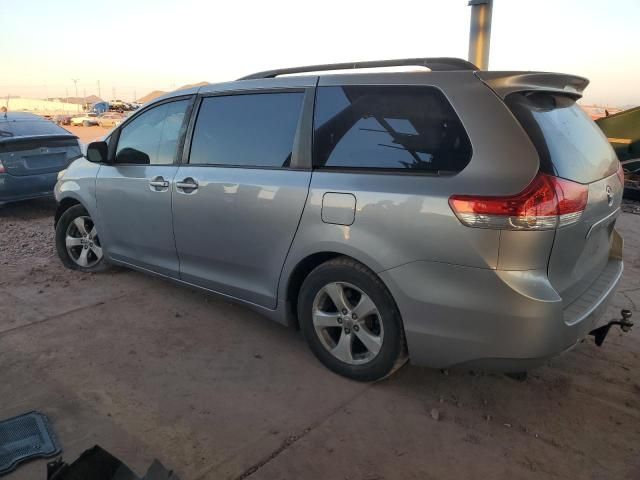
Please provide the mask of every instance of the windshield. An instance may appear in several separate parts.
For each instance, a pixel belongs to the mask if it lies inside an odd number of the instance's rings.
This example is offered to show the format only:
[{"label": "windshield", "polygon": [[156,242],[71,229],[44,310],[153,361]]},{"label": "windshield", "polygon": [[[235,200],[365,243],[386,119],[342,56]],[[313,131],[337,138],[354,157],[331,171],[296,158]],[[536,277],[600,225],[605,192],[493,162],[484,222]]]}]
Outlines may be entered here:
[{"label": "windshield", "polygon": [[571,97],[541,93],[516,93],[506,98],[507,103],[529,135],[539,153],[541,161],[541,170],[547,173],[581,183],[590,183],[611,175],[616,172],[618,165],[617,157],[601,130],[575,102]]}]

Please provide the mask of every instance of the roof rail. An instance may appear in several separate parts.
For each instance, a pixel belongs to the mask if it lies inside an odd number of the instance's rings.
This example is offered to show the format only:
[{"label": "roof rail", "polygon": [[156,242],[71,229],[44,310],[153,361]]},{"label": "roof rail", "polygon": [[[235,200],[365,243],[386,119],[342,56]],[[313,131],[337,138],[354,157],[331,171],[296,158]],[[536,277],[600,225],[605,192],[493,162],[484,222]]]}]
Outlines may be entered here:
[{"label": "roof rail", "polygon": [[314,65],[270,70],[259,72],[241,78],[238,80],[258,79],[273,78],[281,75],[310,72],[337,70],[359,69],[381,67],[410,66],[421,66],[426,67],[433,71],[470,70],[474,71],[479,69],[475,65],[463,59],[448,57],[436,57],[432,58],[412,58],[389,60],[369,61]]}]

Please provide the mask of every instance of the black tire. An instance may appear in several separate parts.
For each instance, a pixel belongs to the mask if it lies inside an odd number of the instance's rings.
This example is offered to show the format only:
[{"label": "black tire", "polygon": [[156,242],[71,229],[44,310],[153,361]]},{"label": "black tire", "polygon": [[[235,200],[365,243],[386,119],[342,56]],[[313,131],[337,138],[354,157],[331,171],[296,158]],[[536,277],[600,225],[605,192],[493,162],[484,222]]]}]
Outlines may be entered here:
[{"label": "black tire", "polygon": [[[74,205],[65,211],[61,216],[56,224],[55,235],[56,250],[60,259],[65,266],[70,269],[93,273],[105,271],[110,267],[103,254],[96,263],[90,262],[89,266],[82,266],[74,260],[67,249],[66,242],[67,233],[70,226],[78,217],[90,217],[86,209],[81,205]],[[99,237],[95,237],[94,241],[99,246]],[[84,247],[78,247],[80,250]]]},{"label": "black tire", "polygon": [[[328,261],[315,268],[304,280],[298,298],[298,319],[303,334],[310,348],[315,355],[327,368],[340,375],[359,381],[367,382],[381,379],[391,374],[407,361],[406,347],[401,317],[393,298],[380,279],[364,265],[348,257],[339,257]],[[314,302],[316,298],[325,287],[336,282],[355,287],[372,300],[378,310],[374,321],[382,324],[383,332],[380,349],[374,357],[361,364],[350,364],[334,356],[323,343],[332,340],[322,340],[313,323]],[[340,320],[342,326],[337,326],[337,332],[334,336],[342,336],[348,329],[345,322],[349,315]],[[354,340],[358,335],[355,327],[351,326]],[[336,331],[335,327],[330,327],[332,332]],[[359,340],[355,340],[364,346]]]}]

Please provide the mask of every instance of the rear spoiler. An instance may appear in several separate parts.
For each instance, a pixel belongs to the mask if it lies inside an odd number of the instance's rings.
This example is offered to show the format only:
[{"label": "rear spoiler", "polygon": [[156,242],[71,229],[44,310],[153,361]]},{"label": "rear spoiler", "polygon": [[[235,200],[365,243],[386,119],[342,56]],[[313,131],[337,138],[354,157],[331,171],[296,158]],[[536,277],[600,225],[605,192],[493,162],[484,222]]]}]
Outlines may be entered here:
[{"label": "rear spoiler", "polygon": [[494,91],[498,96],[504,99],[511,93],[520,92],[546,92],[567,95],[577,100],[582,97],[582,93],[589,83],[588,79],[579,76],[556,73],[538,72],[524,72],[514,71],[510,72],[490,71],[476,71],[475,75]]},{"label": "rear spoiler", "polygon": [[32,135],[24,136],[4,137],[0,137],[0,145],[4,145],[24,142],[33,141],[65,140],[78,140],[78,137],[72,134],[46,134],[44,135]]}]

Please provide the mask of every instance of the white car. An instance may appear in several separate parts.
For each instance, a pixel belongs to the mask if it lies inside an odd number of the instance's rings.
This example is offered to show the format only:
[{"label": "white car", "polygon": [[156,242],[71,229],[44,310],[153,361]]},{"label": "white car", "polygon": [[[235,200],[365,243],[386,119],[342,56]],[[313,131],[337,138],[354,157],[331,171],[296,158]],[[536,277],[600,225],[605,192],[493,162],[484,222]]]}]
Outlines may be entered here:
[{"label": "white car", "polygon": [[91,112],[85,112],[87,113],[80,114],[71,118],[70,124],[73,126],[85,126],[98,125],[98,114]]},{"label": "white car", "polygon": [[124,115],[116,112],[107,112],[100,115],[97,120],[98,124],[102,127],[117,127],[122,123],[124,119]]}]

